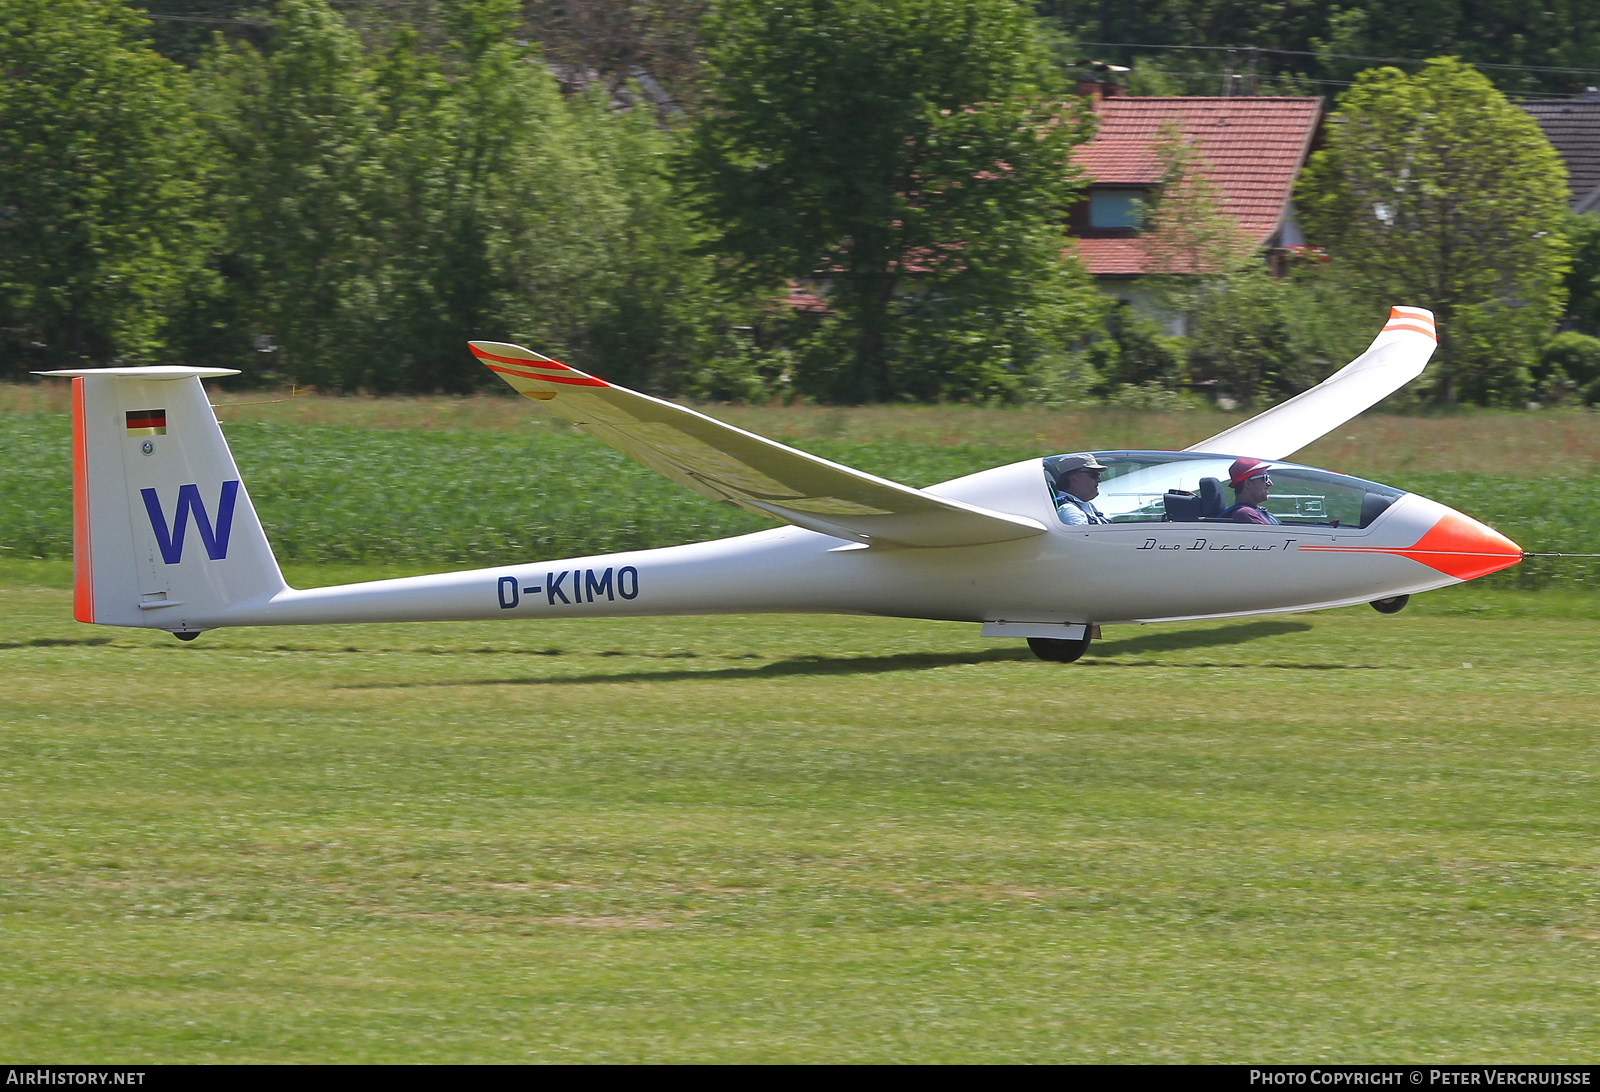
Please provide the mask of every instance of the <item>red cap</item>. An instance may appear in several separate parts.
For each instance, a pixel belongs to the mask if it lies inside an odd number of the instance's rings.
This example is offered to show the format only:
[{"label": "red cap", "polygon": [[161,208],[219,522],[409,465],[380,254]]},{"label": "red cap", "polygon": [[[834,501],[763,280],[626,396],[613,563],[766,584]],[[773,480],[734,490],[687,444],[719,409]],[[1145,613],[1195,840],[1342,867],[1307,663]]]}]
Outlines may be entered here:
[{"label": "red cap", "polygon": [[1268,473],[1271,468],[1269,464],[1262,460],[1247,457],[1238,459],[1231,464],[1229,472],[1230,476],[1230,485],[1236,489],[1245,483],[1250,478]]}]

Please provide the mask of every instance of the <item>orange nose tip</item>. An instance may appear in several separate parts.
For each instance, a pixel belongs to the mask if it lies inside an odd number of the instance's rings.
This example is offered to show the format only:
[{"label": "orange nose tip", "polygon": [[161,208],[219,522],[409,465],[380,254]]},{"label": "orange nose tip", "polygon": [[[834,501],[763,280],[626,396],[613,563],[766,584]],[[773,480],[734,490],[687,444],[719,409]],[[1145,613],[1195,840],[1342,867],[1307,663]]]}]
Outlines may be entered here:
[{"label": "orange nose tip", "polygon": [[1515,542],[1489,527],[1457,512],[1448,512],[1410,548],[1400,551],[1402,555],[1427,565],[1459,580],[1470,580],[1514,565],[1522,559],[1523,551]]}]

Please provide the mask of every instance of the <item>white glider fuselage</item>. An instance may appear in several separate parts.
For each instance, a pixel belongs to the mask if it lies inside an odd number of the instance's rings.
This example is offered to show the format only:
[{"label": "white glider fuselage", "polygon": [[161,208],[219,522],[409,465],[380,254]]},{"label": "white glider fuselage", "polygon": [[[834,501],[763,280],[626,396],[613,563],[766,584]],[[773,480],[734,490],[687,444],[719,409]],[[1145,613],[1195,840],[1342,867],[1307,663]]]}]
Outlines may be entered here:
[{"label": "white glider fuselage", "polygon": [[[237,625],[781,612],[861,614],[987,623],[1041,623],[1040,636],[1061,625],[1164,621],[1325,608],[1420,592],[1459,582],[1462,563],[1498,568],[1521,558],[1520,550],[1490,529],[1422,496],[1405,494],[1366,530],[1324,526],[1149,522],[1067,527],[1057,520],[1039,460],[1024,461],[931,487],[928,491],[1054,522],[1042,536],[975,546],[908,549],[869,547],[793,526],[687,545],[300,591],[285,589],[255,603],[237,603],[216,617],[183,617],[184,630]],[[1455,528],[1454,550],[1416,551],[1419,541],[1441,524]]]},{"label": "white glider fuselage", "polygon": [[1231,452],[1099,452],[1107,468],[1099,500],[1111,523],[1072,526],[1057,517],[1058,471],[1051,458],[1029,459],[918,490],[853,470],[722,424],[691,410],[616,387],[516,346],[474,342],[472,351],[526,395],[698,492],[786,520],[791,526],[711,542],[303,590],[287,587],[200,381],[220,371],[194,368],[120,368],[61,373],[73,375],[75,616],[81,621],[169,630],[182,636],[226,626],[774,612],[863,614],[983,623],[991,634],[1085,641],[1094,626],[1295,611],[1390,599],[1480,576],[1520,561],[1517,544],[1470,518],[1415,494],[1310,467],[1273,463],[1275,525],[1232,523],[1217,516],[1219,483],[1241,446],[1270,456],[1313,435],[1307,417],[1322,405],[1318,427],[1332,427],[1421,370],[1433,343],[1431,317],[1419,309],[1397,309],[1371,350],[1321,386],[1224,434]]},{"label": "white glider fuselage", "polygon": [[[1520,560],[1520,549],[1487,527],[1422,496],[1407,493],[1366,530],[1324,526],[1162,522],[1054,527],[1028,539],[964,547],[903,549],[868,547],[792,526],[689,545],[299,591],[288,588],[254,603],[237,603],[216,617],[184,616],[181,630],[238,625],[781,612],[861,614],[986,623],[1040,623],[1025,635],[1046,636],[1062,625],[1168,621],[1336,607],[1426,591],[1459,582],[1466,567],[1489,571]],[[964,488],[981,489],[995,508],[994,488],[1038,492],[1031,509],[1041,518],[1055,518],[1038,460],[1028,460],[930,488],[959,498]],[[1417,550],[1416,545],[1441,524],[1456,534],[1451,551]]]}]

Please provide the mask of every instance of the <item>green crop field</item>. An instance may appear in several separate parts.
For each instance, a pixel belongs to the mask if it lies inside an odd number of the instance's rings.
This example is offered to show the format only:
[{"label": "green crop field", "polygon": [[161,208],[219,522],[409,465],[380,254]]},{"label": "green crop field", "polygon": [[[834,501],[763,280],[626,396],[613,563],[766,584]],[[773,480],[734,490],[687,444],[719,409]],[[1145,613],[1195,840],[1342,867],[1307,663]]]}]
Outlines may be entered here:
[{"label": "green crop field", "polygon": [[[667,545],[758,530],[772,523],[690,493],[519,398],[425,399],[310,398],[231,402],[213,391],[236,460],[279,558],[289,562],[383,564],[395,575]],[[1577,411],[1474,413],[1428,418],[1362,417],[1306,449],[1297,459],[1416,491],[1482,519],[1533,552],[1600,553],[1600,413]],[[745,407],[712,409],[734,423],[894,480],[920,487],[1017,459],[1086,448],[1181,448],[1232,424],[1239,416],[961,407]],[[70,429],[63,388],[0,386],[0,443],[10,457],[0,467],[0,558],[70,557]],[[1495,587],[1600,586],[1596,561],[1531,559],[1493,580]]]},{"label": "green crop field", "polygon": [[[1511,572],[1426,596],[1393,618],[1363,609],[1171,627],[1112,627],[1078,665],[1048,665],[967,625],[793,616],[265,629],[210,632],[195,642],[71,622],[65,418],[49,404],[0,415],[12,459],[0,473],[0,779],[0,1054],[31,1062],[878,1061],[1591,1062],[1600,1043],[1599,600],[1583,567]],[[245,418],[229,427],[245,478],[298,586],[723,533],[747,526],[581,438],[484,400],[461,408],[471,427],[441,426],[448,404],[350,402],[315,420]],[[1593,549],[1594,417],[1555,414],[1368,421],[1305,459],[1411,486],[1494,522],[1531,549]],[[1155,419],[1077,417],[1065,436],[1022,414],[949,407],[942,411],[749,411],[745,422],[865,468],[917,483],[1052,449],[1185,443]],[[1191,419],[1195,436],[1227,422]]]}]

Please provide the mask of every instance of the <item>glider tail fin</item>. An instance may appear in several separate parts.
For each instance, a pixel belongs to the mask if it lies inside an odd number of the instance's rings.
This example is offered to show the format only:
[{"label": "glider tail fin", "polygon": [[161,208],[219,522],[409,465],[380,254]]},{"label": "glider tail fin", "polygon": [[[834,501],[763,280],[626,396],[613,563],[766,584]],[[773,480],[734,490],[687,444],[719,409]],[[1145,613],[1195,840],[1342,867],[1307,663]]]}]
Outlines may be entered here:
[{"label": "glider tail fin", "polygon": [[59,371],[40,374],[72,376],[74,548],[74,616],[78,621],[169,630],[185,638],[224,620],[231,606],[268,599],[286,586],[202,385],[201,378],[238,373],[224,369],[155,367]]}]

